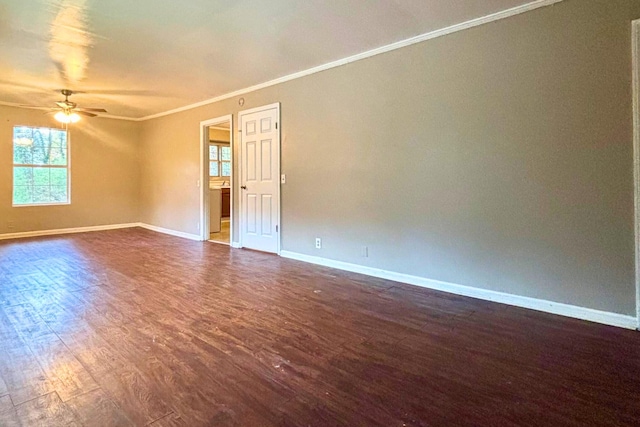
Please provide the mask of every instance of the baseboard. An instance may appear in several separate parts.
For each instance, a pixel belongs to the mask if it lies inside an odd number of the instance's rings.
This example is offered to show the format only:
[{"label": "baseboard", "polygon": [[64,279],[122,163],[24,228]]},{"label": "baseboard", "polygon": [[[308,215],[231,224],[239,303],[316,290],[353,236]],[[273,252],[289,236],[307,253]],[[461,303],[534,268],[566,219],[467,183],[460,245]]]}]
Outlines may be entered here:
[{"label": "baseboard", "polygon": [[24,232],[0,234],[0,240],[18,239],[23,238],[59,235],[78,233],[101,231],[120,229],[137,227],[140,223],[129,223],[125,224],[118,224],[94,226],[59,229],[43,230]]},{"label": "baseboard", "polygon": [[608,325],[630,329],[638,328],[638,322],[635,317],[555,302],[466,286],[400,273],[313,256],[287,251],[280,251],[282,257],[366,275],[374,277],[396,281],[422,287],[464,296],[550,313]]},{"label": "baseboard", "polygon": [[[118,224],[94,226],[60,229],[44,230],[24,232],[0,234],[0,240],[18,239],[23,238],[59,235],[78,233],[101,231],[140,227],[153,231],[178,237],[185,238],[190,240],[201,241],[201,237],[197,235],[173,230],[142,223],[127,223],[125,224]],[[234,243],[230,246],[235,247],[240,247],[239,243]]]},{"label": "baseboard", "polygon": [[173,236],[198,241],[202,241],[201,236],[197,235],[165,228],[143,223],[138,223],[137,226],[153,231]]},{"label": "baseboard", "polygon": [[238,242],[231,242],[231,247],[234,248],[238,248],[236,249],[242,248],[241,244]]}]

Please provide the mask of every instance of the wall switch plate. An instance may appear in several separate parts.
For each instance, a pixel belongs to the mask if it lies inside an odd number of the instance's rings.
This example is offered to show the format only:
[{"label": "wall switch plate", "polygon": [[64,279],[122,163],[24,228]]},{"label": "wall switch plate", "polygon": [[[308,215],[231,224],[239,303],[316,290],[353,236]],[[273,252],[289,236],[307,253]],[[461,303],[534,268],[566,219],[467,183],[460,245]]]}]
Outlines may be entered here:
[{"label": "wall switch plate", "polygon": [[283,174],[281,176],[281,184],[285,184],[286,182],[286,176],[287,175]]},{"label": "wall switch plate", "polygon": [[315,248],[317,249],[321,249],[322,245],[321,238],[316,238],[315,241]]}]

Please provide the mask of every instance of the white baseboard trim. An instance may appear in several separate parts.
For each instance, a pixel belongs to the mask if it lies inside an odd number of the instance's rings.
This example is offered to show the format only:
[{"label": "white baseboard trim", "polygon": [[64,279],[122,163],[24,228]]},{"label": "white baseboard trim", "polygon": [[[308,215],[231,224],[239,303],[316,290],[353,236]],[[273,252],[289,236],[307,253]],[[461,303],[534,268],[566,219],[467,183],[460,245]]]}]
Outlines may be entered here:
[{"label": "white baseboard trim", "polygon": [[236,248],[237,249],[242,248],[241,244],[238,242],[231,242],[231,246],[232,248]]},{"label": "white baseboard trim", "polygon": [[[200,236],[188,233],[182,232],[142,223],[128,223],[124,224],[118,224],[95,226],[81,227],[61,229],[41,230],[24,232],[0,234],[0,240],[4,240],[25,238],[46,236],[59,235],[78,233],[102,231],[120,229],[139,227],[165,234],[197,241],[202,241]],[[239,243],[234,242],[231,247],[240,247]]]},{"label": "white baseboard trim", "polygon": [[636,317],[555,302],[466,286],[400,273],[313,256],[287,251],[280,251],[282,257],[375,277],[409,284],[422,287],[464,296],[525,308],[593,322],[630,329],[636,329],[638,325]]},{"label": "white baseboard trim", "polygon": [[138,227],[140,223],[129,223],[125,224],[117,224],[96,226],[80,227],[61,229],[41,230],[25,232],[12,233],[0,234],[0,240],[18,239],[23,238],[59,235],[78,233],[101,231],[120,229]]},{"label": "white baseboard trim", "polygon": [[173,236],[197,241],[202,241],[201,236],[194,234],[183,232],[156,226],[144,223],[138,223],[137,226],[153,231]]}]

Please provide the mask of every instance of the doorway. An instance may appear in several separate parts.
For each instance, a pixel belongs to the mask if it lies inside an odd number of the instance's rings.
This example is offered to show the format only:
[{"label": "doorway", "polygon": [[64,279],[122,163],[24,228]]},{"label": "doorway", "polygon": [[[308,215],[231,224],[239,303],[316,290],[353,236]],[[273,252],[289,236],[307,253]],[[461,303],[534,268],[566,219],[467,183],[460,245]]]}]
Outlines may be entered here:
[{"label": "doorway", "polygon": [[240,223],[239,234],[242,247],[273,253],[280,254],[280,125],[280,103],[269,105],[240,112],[238,118],[240,136],[239,153],[239,171]]},{"label": "doorway", "polygon": [[200,122],[201,132],[201,225],[201,240],[220,244],[231,245],[233,230],[233,186],[234,178],[233,155],[233,126],[232,115]]}]

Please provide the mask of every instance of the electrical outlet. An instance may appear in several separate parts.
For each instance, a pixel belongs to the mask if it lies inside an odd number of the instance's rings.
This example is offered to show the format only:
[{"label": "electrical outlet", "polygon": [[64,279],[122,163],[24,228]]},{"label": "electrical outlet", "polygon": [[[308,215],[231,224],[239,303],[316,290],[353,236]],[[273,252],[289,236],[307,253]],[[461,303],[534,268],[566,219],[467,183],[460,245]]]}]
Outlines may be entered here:
[{"label": "electrical outlet", "polygon": [[363,257],[368,257],[368,247],[366,246],[362,246],[361,255]]},{"label": "electrical outlet", "polygon": [[321,238],[316,238],[315,241],[315,248],[317,249],[321,249],[322,247],[322,243]]},{"label": "electrical outlet", "polygon": [[9,221],[8,223],[7,221],[7,229],[12,230],[14,227],[14,223],[13,221]]}]

